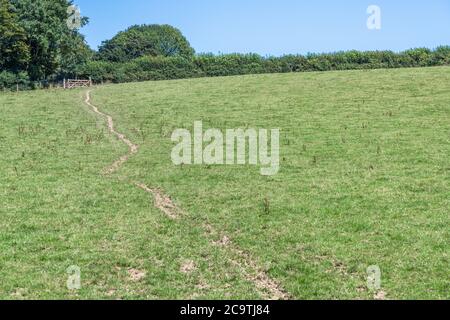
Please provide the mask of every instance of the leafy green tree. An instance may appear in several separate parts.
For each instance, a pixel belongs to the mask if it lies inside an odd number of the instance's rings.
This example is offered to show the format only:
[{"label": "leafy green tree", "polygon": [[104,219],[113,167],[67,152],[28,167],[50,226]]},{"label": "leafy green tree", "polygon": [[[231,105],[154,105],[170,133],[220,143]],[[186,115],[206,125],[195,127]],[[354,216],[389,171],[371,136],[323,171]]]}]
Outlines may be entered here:
[{"label": "leafy green tree", "polygon": [[[32,80],[50,79],[59,70],[67,55],[74,54],[73,50],[77,50],[77,47],[71,48],[70,44],[75,38],[80,37],[79,33],[70,29],[67,23],[69,16],[68,7],[73,4],[73,0],[10,0],[18,15],[20,27],[25,30],[26,36],[26,42],[30,51],[30,63],[27,71]],[[81,18],[81,26],[87,23],[87,18]]]},{"label": "leafy green tree", "polygon": [[74,33],[66,38],[63,42],[61,46],[61,57],[60,66],[58,70],[58,74],[62,77],[78,77],[82,72],[84,65],[90,61],[91,61],[94,55],[94,52],[86,43],[84,36],[75,31]]},{"label": "leafy green tree", "polygon": [[168,25],[138,25],[131,27],[125,31],[118,33],[112,40],[104,41],[98,51],[97,59],[114,62],[126,62],[144,56],[161,56],[166,57],[179,56],[187,58],[191,58],[195,52],[187,40],[178,29]]},{"label": "leafy green tree", "polygon": [[15,72],[26,69],[30,58],[30,53],[26,41],[25,31],[19,26],[17,17],[9,0],[0,0],[0,69],[5,70],[9,70]]}]

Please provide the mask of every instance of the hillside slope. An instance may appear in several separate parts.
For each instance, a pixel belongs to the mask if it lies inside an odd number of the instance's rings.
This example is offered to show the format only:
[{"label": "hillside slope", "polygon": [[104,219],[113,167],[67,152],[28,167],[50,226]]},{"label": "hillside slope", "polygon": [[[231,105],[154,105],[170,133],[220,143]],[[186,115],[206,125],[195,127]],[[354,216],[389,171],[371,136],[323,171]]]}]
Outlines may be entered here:
[{"label": "hillside slope", "polygon": [[[0,277],[4,280],[0,290],[0,297],[147,298],[257,298],[270,296],[271,289],[261,284],[261,279],[277,286],[291,298],[303,299],[412,298],[450,298],[448,275],[450,156],[450,68],[430,68],[249,76],[138,83],[98,87],[91,92],[92,103],[115,120],[115,129],[139,146],[139,151],[109,176],[102,171],[127,152],[127,147],[108,132],[105,119],[95,114],[83,103],[85,91],[55,91],[0,95],[2,116],[6,125],[0,132],[3,150],[0,154],[2,203]],[[231,129],[238,128],[281,129],[280,170],[276,176],[264,177],[255,166],[188,165],[176,166],[171,161],[172,147],[171,134],[177,127],[191,130],[195,121],[202,121],[204,128]],[[161,191],[183,211],[182,217],[172,219],[153,206],[148,195],[134,185],[135,180]],[[65,268],[76,264],[82,271],[82,290],[70,293],[65,287]],[[367,267],[377,265],[382,270],[382,288],[373,293],[367,290]]]}]

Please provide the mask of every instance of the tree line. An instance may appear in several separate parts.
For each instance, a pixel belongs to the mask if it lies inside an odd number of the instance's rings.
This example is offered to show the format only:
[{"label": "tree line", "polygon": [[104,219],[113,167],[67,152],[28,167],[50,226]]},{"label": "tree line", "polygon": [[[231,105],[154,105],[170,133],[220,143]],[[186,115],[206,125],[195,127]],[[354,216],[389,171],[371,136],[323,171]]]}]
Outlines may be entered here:
[{"label": "tree line", "polygon": [[[110,82],[116,83],[140,81],[253,74],[363,69],[440,66],[450,64],[450,46],[442,46],[432,50],[425,48],[413,49],[398,53],[390,51],[352,51],[318,54],[296,55],[287,55],[280,57],[265,57],[255,54],[228,54],[224,55],[204,54],[196,54],[188,41],[178,29],[168,25],[135,25],[119,33],[111,39],[103,42],[97,51],[91,50],[80,32],[69,27],[67,23],[69,16],[67,8],[73,4],[73,0],[0,0],[0,89],[20,87],[24,89],[38,87],[60,81],[64,78],[92,78],[95,83]],[[82,16],[80,26],[84,26],[89,20]]]},{"label": "tree line", "polygon": [[[32,88],[38,84],[56,81],[61,77],[75,75],[92,59],[94,52],[88,47],[82,34],[75,30],[71,30],[66,22],[69,18],[68,8],[73,4],[72,0],[0,0],[0,87],[7,87],[19,85],[25,88]],[[80,27],[87,23],[88,19],[83,17],[80,22]]]}]

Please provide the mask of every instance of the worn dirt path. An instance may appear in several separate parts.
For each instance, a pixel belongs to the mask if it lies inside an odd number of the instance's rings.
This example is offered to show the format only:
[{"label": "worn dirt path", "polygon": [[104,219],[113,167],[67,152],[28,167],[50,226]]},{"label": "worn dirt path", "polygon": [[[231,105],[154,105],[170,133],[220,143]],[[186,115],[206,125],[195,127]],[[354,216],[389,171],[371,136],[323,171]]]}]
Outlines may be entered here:
[{"label": "worn dirt path", "polygon": [[[286,300],[290,298],[289,294],[281,287],[279,283],[269,277],[265,271],[246,253],[236,246],[232,242],[227,236],[223,236],[219,241],[212,242],[213,245],[219,245],[228,250],[231,256],[230,262],[243,272],[245,279],[255,285],[265,299],[274,300]],[[107,175],[112,174],[119,170],[123,164],[127,162],[131,156],[137,154],[139,150],[139,146],[131,141],[122,133],[116,131],[113,118],[109,115],[102,112],[91,102],[90,90],[86,92],[85,103],[94,112],[104,118],[107,122],[108,128],[110,132],[129,147],[128,153],[122,156],[109,166],[102,171]],[[152,196],[154,205],[158,209],[171,219],[177,219],[182,216],[183,211],[175,205],[171,198],[159,189],[149,187],[143,183],[139,182],[133,182],[134,185]],[[205,223],[204,228],[207,233],[216,235],[220,233],[215,230],[213,226]]]}]

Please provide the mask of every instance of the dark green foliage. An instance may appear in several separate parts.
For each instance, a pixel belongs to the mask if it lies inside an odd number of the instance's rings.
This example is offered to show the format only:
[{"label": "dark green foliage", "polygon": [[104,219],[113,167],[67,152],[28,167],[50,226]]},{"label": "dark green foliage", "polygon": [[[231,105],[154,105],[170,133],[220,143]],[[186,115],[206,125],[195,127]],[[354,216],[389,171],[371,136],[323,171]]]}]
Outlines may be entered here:
[{"label": "dark green foliage", "polygon": [[153,80],[164,80],[207,76],[207,77],[252,74],[322,71],[391,68],[436,66],[450,64],[450,47],[440,47],[435,50],[423,49],[414,49],[399,53],[388,51],[370,51],[366,52],[354,51],[330,53],[326,54],[288,55],[280,57],[263,57],[256,54],[232,54],[224,55],[202,54],[189,59],[180,57],[146,56],[123,63],[115,63],[104,61],[92,62],[86,65],[82,73],[84,77],[92,76],[94,81],[125,82]]},{"label": "dark green foliage", "polygon": [[231,75],[254,74],[263,73],[266,71],[264,60],[261,56],[254,54],[235,54],[215,56],[211,54],[201,55],[194,59],[196,65],[205,76],[227,76]]},{"label": "dark green foliage", "polygon": [[8,0],[0,0],[0,70],[9,70],[13,72],[17,72],[20,70],[25,70],[28,65],[30,57],[29,49],[26,43],[26,38],[25,31],[20,27],[17,16]]},{"label": "dark green foliage", "polygon": [[118,64],[105,61],[89,61],[88,63],[82,66],[82,70],[80,72],[80,76],[83,78],[91,77],[93,81],[97,83],[104,82],[116,82],[117,69],[121,66]]},{"label": "dark green foliage", "polygon": [[102,61],[94,61],[87,63],[81,74],[85,78],[91,76],[94,82],[113,82],[115,83],[154,80],[189,78],[203,76],[200,71],[191,60],[181,57],[155,57],[148,56],[139,58],[126,63],[118,63]]},{"label": "dark green foliage", "polygon": [[63,54],[61,55],[60,66],[58,73],[59,78],[65,77],[66,78],[77,78],[81,73],[85,64],[92,60],[94,53],[94,51],[87,45],[83,36],[77,32],[72,32],[71,36],[68,36],[62,44],[61,46],[61,50]]},{"label": "dark green foliage", "polygon": [[[30,53],[30,62],[28,68],[21,71],[27,71],[31,80],[45,80],[54,78],[58,75],[62,68],[64,72],[75,72],[74,63],[78,63],[84,60],[83,56],[86,56],[86,50],[81,51],[81,58],[76,56],[80,51],[79,49],[81,45],[85,45],[82,36],[76,31],[71,31],[67,25],[67,20],[69,17],[67,10],[69,6],[73,4],[73,0],[8,0],[17,14],[20,27],[25,31],[26,39],[26,43]],[[82,18],[82,25],[86,24],[88,19]],[[62,64],[67,62],[67,66]]]},{"label": "dark green foliage", "polygon": [[161,56],[168,57],[179,56],[189,58],[194,55],[194,51],[187,40],[178,29],[168,25],[141,25],[131,27],[125,31],[121,32],[110,40],[104,41],[97,55],[97,59],[113,62],[127,62],[143,56]]},{"label": "dark green foliage", "polygon": [[11,90],[28,88],[30,83],[26,72],[20,71],[26,69],[28,65],[30,57],[29,49],[26,43],[26,36],[24,30],[20,27],[16,13],[8,0],[0,0],[0,90]]},{"label": "dark green foliage", "polygon": [[450,63],[450,46],[440,46],[442,47],[438,47],[434,52],[432,64],[436,66],[443,65],[449,65]]},{"label": "dark green foliage", "polygon": [[191,60],[181,57],[161,57],[163,56],[153,57],[148,56],[146,57],[139,58],[124,64],[120,69],[123,79],[116,79],[120,82],[155,80],[187,78],[197,77],[201,75]]},{"label": "dark green foliage", "polygon": [[20,90],[29,89],[32,85],[29,80],[28,75],[24,72],[14,73],[7,71],[1,71],[0,74],[0,90],[16,90],[17,88]]},{"label": "dark green foliage", "polygon": [[408,50],[402,53],[403,59],[406,59],[405,63],[409,66],[416,67],[423,67],[431,65],[432,57],[432,51],[428,49],[424,48],[417,48],[419,49],[414,49]]}]

